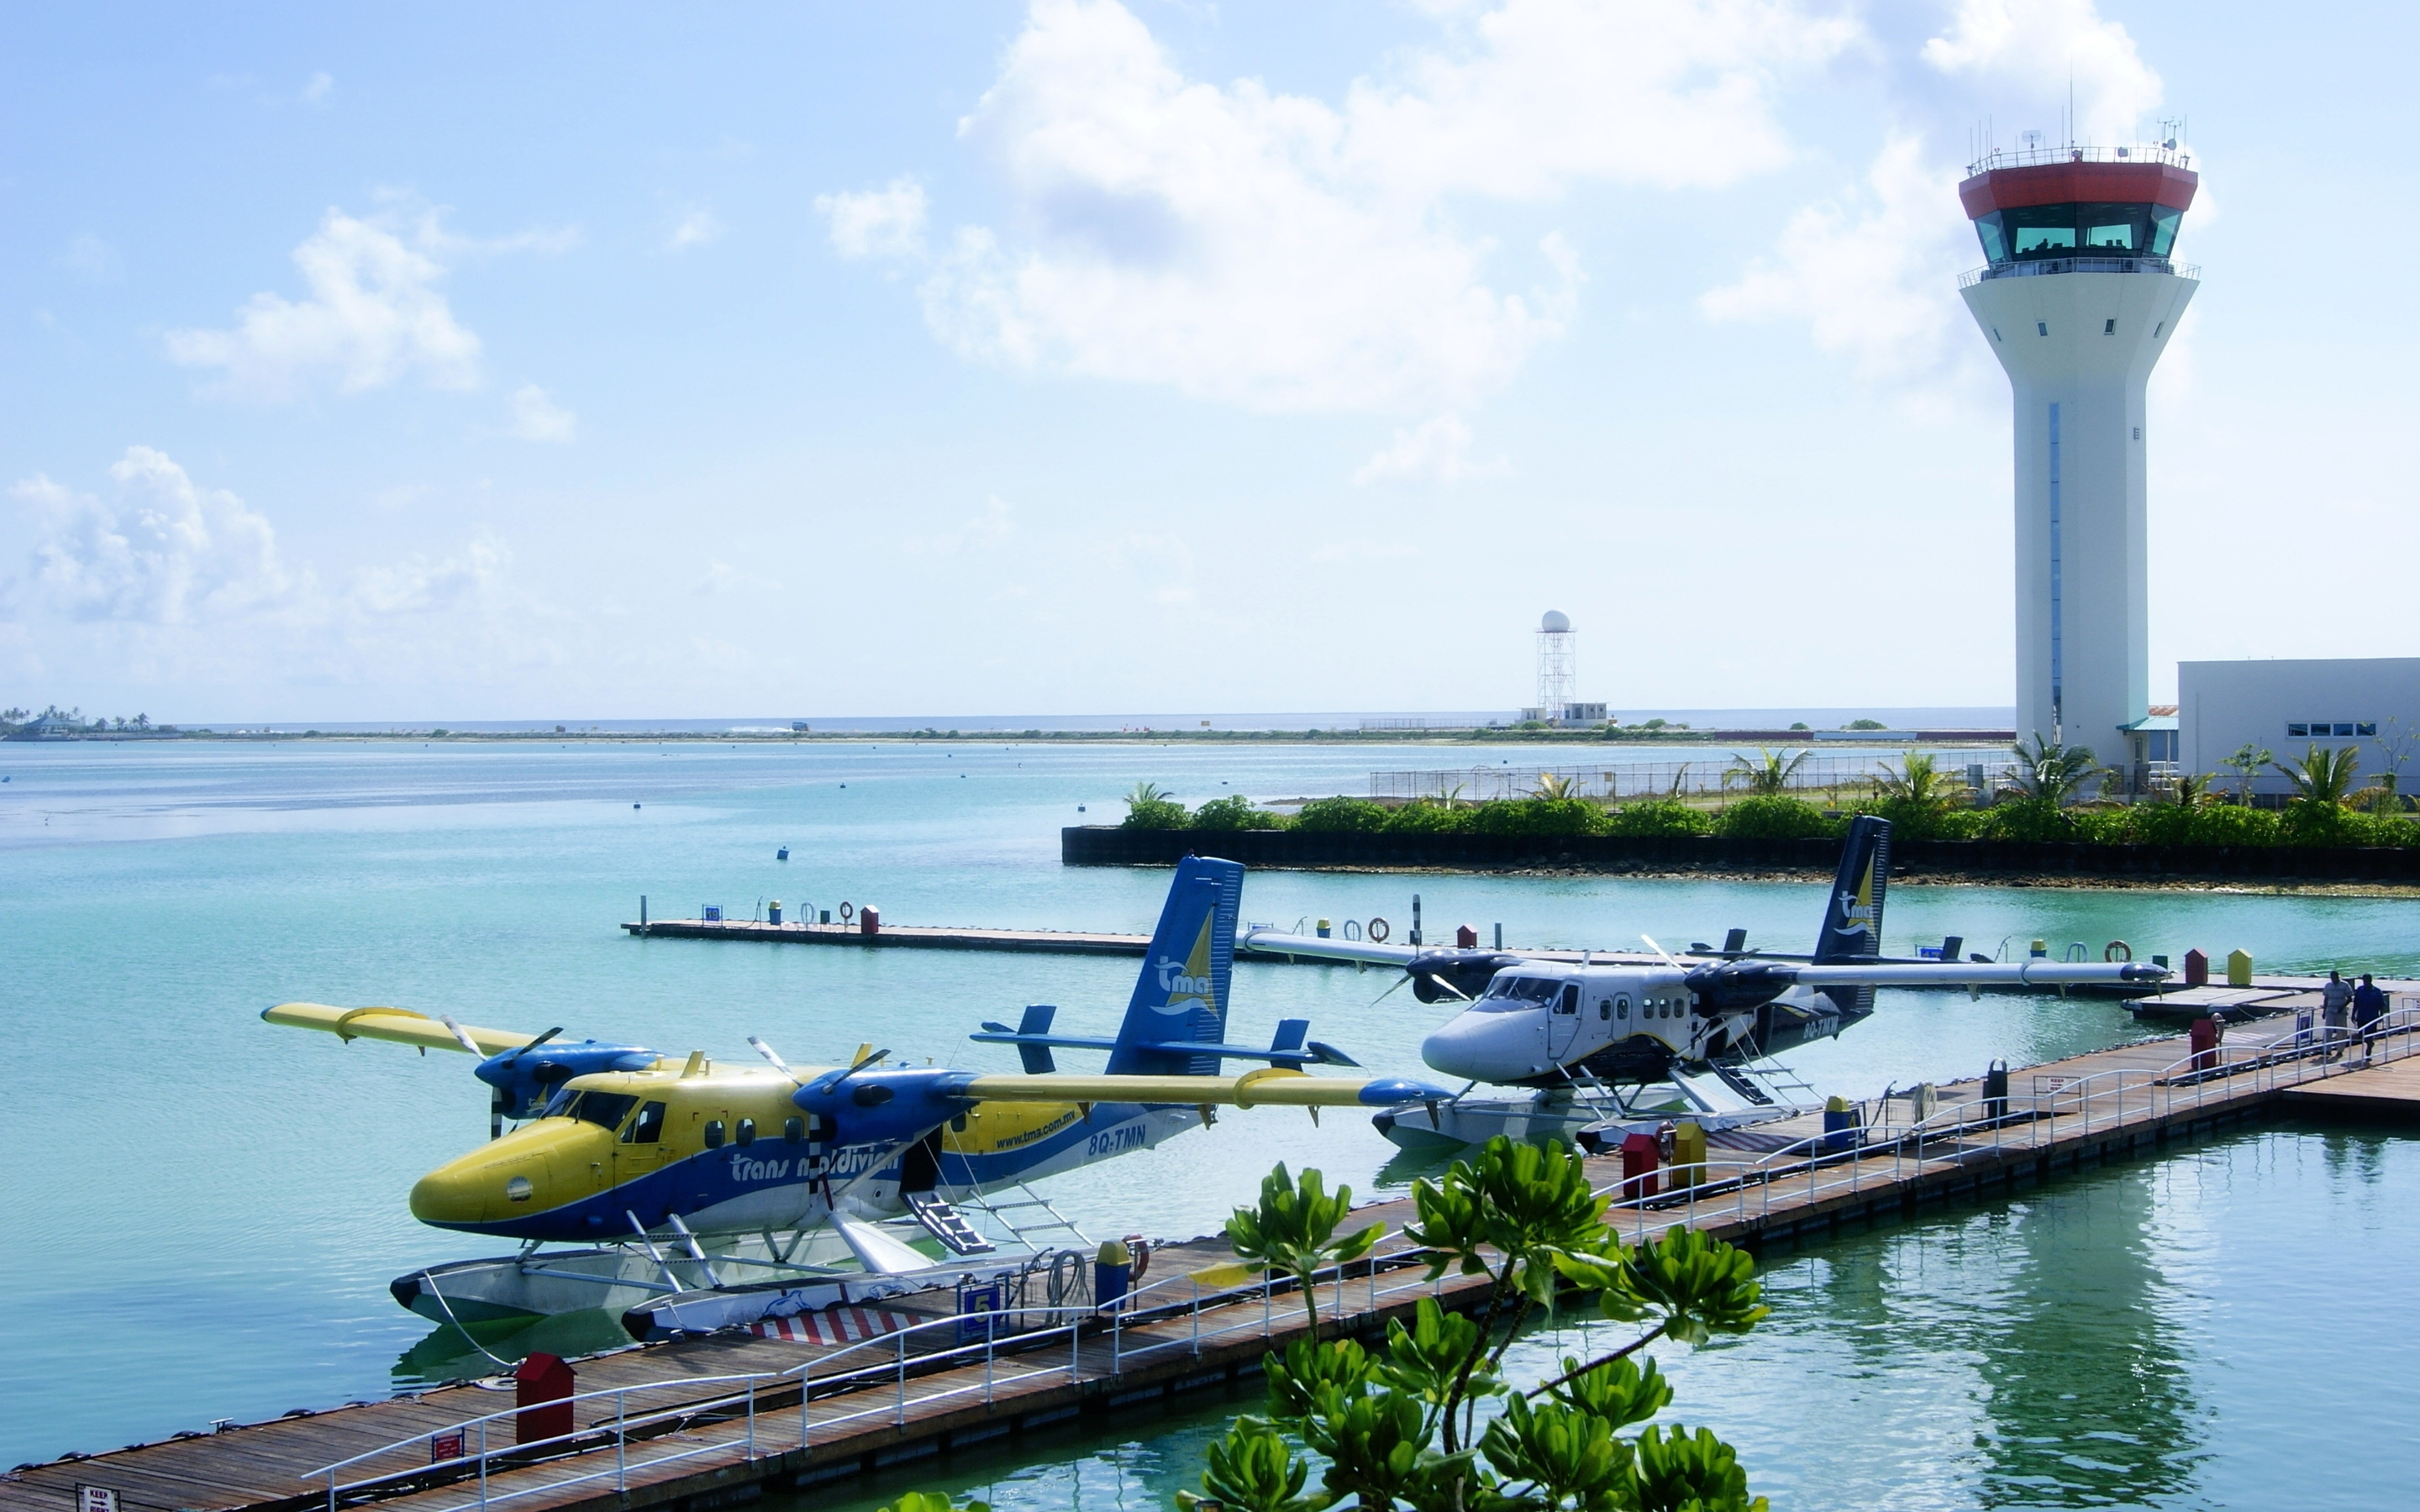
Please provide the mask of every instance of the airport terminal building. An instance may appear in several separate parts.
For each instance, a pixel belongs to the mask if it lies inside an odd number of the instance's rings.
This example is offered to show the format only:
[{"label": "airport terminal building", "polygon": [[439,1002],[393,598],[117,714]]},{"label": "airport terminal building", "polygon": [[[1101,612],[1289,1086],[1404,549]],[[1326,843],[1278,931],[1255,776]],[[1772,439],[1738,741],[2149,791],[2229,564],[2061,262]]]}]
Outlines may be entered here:
[{"label": "airport terminal building", "polygon": [[[2407,780],[2420,780],[2420,657],[2180,662],[2177,735],[2181,770],[2191,773],[2224,772],[2223,762],[2246,745],[2270,750],[2278,761],[2302,761],[2313,744],[2325,748],[2355,747],[2361,761],[2355,786],[2366,786],[2381,772],[2408,758]],[[2256,783],[2256,792],[2284,793],[2291,784],[2273,769]]]}]

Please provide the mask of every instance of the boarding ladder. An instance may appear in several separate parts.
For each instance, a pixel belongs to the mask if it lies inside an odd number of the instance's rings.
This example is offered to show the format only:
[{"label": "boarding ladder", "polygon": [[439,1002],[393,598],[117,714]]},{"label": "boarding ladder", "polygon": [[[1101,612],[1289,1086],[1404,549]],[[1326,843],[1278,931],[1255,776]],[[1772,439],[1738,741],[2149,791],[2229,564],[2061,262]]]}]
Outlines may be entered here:
[{"label": "boarding ladder", "polygon": [[954,1254],[964,1256],[991,1253],[998,1247],[975,1228],[966,1216],[951,1204],[931,1193],[903,1194],[903,1199],[915,1222]]},{"label": "boarding ladder", "polygon": [[1741,1097],[1761,1106],[1808,1108],[1822,1101],[1814,1089],[1788,1065],[1775,1060],[1765,1059],[1749,1062],[1714,1061],[1711,1067],[1716,1077]]}]

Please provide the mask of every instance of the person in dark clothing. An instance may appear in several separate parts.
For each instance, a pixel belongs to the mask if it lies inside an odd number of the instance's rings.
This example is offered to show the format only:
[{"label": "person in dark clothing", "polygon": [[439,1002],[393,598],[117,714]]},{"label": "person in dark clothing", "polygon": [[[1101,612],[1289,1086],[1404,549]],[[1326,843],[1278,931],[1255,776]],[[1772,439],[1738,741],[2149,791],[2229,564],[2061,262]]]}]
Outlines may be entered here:
[{"label": "person in dark clothing", "polygon": [[2354,1026],[2362,1038],[2365,1058],[2368,1055],[2379,1032],[2376,1026],[2388,1012],[2389,1003],[2385,993],[2375,985],[2372,975],[2365,972],[2351,995],[2351,1009]]}]

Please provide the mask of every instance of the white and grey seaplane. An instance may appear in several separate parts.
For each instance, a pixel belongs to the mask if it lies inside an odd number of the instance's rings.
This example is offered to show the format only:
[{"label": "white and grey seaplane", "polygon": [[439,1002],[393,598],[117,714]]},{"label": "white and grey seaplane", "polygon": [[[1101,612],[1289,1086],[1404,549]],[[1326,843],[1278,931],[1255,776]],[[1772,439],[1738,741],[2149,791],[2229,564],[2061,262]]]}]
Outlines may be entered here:
[{"label": "white and grey seaplane", "polygon": [[[2154,986],[2169,974],[2164,966],[2129,963],[1880,961],[1880,932],[1888,882],[1890,827],[1886,820],[1862,815],[1852,822],[1813,953],[1807,957],[1670,955],[1648,939],[1655,964],[1545,959],[1502,949],[1426,948],[1301,935],[1252,925],[1241,938],[1253,952],[1399,968],[1422,1002],[1458,1001],[1463,1010],[1423,1040],[1426,1065],[1466,1085],[1450,1100],[1408,1103],[1377,1114],[1373,1122],[1393,1143],[1415,1154],[1444,1153],[1502,1134],[1528,1139],[1572,1139],[1592,1123],[1669,1112],[1728,1125],[1787,1116],[1812,1093],[1773,1057],[1840,1033],[1872,1014],[1876,987]],[[1523,1088],[1511,1097],[1481,1088]]]}]

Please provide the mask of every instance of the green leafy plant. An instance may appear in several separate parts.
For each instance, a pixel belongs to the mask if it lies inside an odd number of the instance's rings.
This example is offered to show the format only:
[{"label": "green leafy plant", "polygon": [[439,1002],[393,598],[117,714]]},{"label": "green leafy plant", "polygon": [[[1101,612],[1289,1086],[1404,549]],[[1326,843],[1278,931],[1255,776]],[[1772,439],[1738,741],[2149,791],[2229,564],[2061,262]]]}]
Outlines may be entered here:
[{"label": "green leafy plant", "polygon": [[2038,801],[2053,809],[2061,809],[2086,796],[2090,787],[2104,771],[2089,748],[2052,742],[2036,731],[2029,743],[2020,740],[2011,748],[2018,761],[2018,770],[2004,780],[2005,791],[2023,800]]},{"label": "green leafy plant", "polygon": [[1361,1257],[1383,1237],[1384,1227],[1374,1224],[1340,1238],[1335,1231],[1350,1211],[1351,1188],[1341,1185],[1332,1196],[1325,1191],[1322,1172],[1308,1168],[1296,1183],[1282,1162],[1264,1180],[1259,1204],[1255,1208],[1235,1210],[1226,1224],[1226,1235],[1239,1260],[1287,1273],[1299,1282],[1312,1338],[1318,1335],[1315,1273]]},{"label": "green leafy plant", "polygon": [[1374,832],[1385,828],[1388,816],[1387,808],[1369,800],[1340,795],[1305,802],[1293,824],[1295,829],[1316,832]]},{"label": "green leafy plant", "polygon": [[1844,825],[1825,818],[1822,810],[1799,798],[1777,795],[1757,795],[1742,799],[1726,810],[1714,823],[1713,832],[1718,836],[1752,839],[1792,839],[1815,838],[1840,832]]},{"label": "green leafy plant", "polygon": [[1776,752],[1761,748],[1754,761],[1744,755],[1734,757],[1722,777],[1726,789],[1735,783],[1747,789],[1750,794],[1762,796],[1776,796],[1784,795],[1811,752],[1805,749],[1792,754],[1786,749]]},{"label": "green leafy plant", "polygon": [[1184,806],[1154,782],[1145,780],[1138,783],[1125,797],[1129,811],[1123,823],[1125,827],[1167,829],[1186,827],[1188,816]]},{"label": "green leafy plant", "polygon": [[1584,835],[1601,828],[1603,810],[1588,801],[1572,797],[1557,798],[1535,796],[1524,799],[1500,801],[1481,805],[1471,815],[1467,828],[1474,833],[1550,836]]},{"label": "green leafy plant", "polygon": [[1714,820],[1707,812],[1674,798],[1652,798],[1629,802],[1610,811],[1602,822],[1605,834],[1636,837],[1678,835],[1702,835],[1711,831]]},{"label": "green leafy plant", "polygon": [[2241,806],[2250,809],[2252,802],[2252,782],[2262,767],[2273,764],[2273,753],[2269,748],[2248,742],[2220,763],[2238,773],[2237,796]]},{"label": "green leafy plant", "polygon": [[1559,801],[1580,797],[1580,784],[1576,780],[1559,774],[1549,772],[1540,774],[1534,787],[1532,796],[1543,800]]},{"label": "green leafy plant", "polygon": [[1422,798],[1393,810],[1388,816],[1383,826],[1387,832],[1433,834],[1464,832],[1468,830],[1475,812],[1472,809],[1450,807],[1450,800]]},{"label": "green leafy plant", "polygon": [[2356,747],[2326,748],[2312,743],[2301,763],[2270,762],[2270,765],[2287,777],[2293,789],[2295,801],[2328,807],[2341,805],[2350,791],[2353,777],[2359,766],[2359,754]]},{"label": "green leafy plant", "polygon": [[1238,794],[1205,802],[1193,811],[1190,823],[1194,829],[1226,831],[1274,829],[1287,826],[1284,816],[1256,807],[1248,796]]}]

